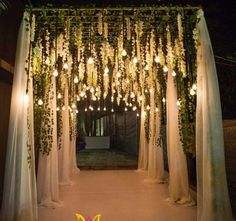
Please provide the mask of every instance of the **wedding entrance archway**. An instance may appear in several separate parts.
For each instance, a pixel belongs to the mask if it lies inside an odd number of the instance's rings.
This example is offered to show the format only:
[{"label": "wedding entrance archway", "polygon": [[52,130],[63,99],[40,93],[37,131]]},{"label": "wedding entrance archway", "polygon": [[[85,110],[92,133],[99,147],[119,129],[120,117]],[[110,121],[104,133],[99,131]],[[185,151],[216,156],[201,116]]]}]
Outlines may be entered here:
[{"label": "wedding entrance archway", "polygon": [[[17,216],[16,220],[36,220],[36,191],[38,202],[45,206],[57,206],[60,202],[58,195],[58,184],[69,184],[71,171],[76,171],[75,156],[76,114],[76,102],[85,101],[85,111],[114,111],[120,106],[125,111],[129,108],[141,115],[139,168],[148,171],[148,180],[152,182],[162,182],[164,172],[162,146],[164,133],[163,124],[167,126],[167,141],[169,168],[169,188],[171,200],[180,204],[191,204],[192,200],[189,191],[185,152],[193,154],[196,140],[196,148],[198,179],[198,221],[232,220],[226,182],[223,149],[223,138],[221,124],[221,112],[218,85],[213,54],[202,10],[194,7],[156,7],[151,8],[93,9],[32,9],[26,10],[19,35],[16,68],[13,90],[7,159],[8,172],[6,173],[3,206],[3,213],[7,221]],[[37,189],[35,178],[35,146],[39,151],[37,177]],[[17,208],[13,207],[15,197],[18,203]],[[19,181],[21,189],[19,190],[15,180]],[[197,98],[197,108],[194,107]]]}]

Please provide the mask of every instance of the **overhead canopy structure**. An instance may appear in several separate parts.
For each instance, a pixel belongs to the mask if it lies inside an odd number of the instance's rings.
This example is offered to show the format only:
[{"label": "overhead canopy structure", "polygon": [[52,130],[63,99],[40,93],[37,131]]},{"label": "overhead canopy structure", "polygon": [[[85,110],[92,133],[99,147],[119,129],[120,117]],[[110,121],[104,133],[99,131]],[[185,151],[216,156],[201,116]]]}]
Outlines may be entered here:
[{"label": "overhead canopy structure", "polygon": [[[36,206],[35,149],[37,161],[37,198],[39,205],[50,207],[61,206],[58,184],[70,184],[72,171],[76,171],[75,152],[76,122],[80,114],[76,107],[82,104],[85,112],[112,114],[116,111],[135,111],[140,117],[140,141],[139,170],[147,170],[147,182],[162,183],[164,179],[163,154],[162,150],[166,126],[169,172],[169,182],[170,200],[179,204],[194,204],[189,192],[186,158],[185,154],[197,154],[198,184],[198,221],[232,220],[225,175],[224,156],[220,100],[213,54],[202,10],[197,7],[142,7],[140,8],[87,8],[83,9],[45,8],[30,8],[26,10],[19,35],[15,75],[13,90],[7,159],[3,208],[4,220],[37,220]],[[20,180],[20,191],[14,180]],[[19,205],[14,207],[16,199]]]}]

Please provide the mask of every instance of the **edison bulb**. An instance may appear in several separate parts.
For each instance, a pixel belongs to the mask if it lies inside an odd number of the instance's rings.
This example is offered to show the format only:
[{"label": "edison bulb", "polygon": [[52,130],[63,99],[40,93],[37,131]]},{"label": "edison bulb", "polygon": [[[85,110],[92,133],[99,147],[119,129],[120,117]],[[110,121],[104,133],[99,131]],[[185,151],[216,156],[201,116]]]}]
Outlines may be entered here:
[{"label": "edison bulb", "polygon": [[73,103],[72,106],[73,109],[77,108],[76,107],[75,103]]},{"label": "edison bulb", "polygon": [[137,57],[134,57],[133,59],[133,63],[136,64],[138,63],[138,61]]},{"label": "edison bulb", "polygon": [[106,107],[104,107],[103,110],[106,111]]},{"label": "edison bulb", "polygon": [[166,66],[164,66],[163,69],[164,72],[168,72],[168,67]]},{"label": "edison bulb", "polygon": [[159,110],[156,106],[155,111],[156,112],[160,111]]},{"label": "edison bulb", "polygon": [[144,69],[147,71],[149,70],[149,68],[147,64]]},{"label": "edison bulb", "polygon": [[40,99],[39,98],[38,103],[39,106],[43,105],[43,103],[42,99]]},{"label": "edison bulb", "polygon": [[59,75],[58,70],[56,68],[53,72],[53,76],[56,77]]},{"label": "edison bulb", "polygon": [[76,108],[76,114],[80,113],[79,112]]},{"label": "edison bulb", "polygon": [[85,112],[87,112],[87,108],[85,108]]},{"label": "edison bulb", "polygon": [[90,92],[93,93],[95,92],[93,91],[95,91],[93,87],[91,87]]},{"label": "edison bulb", "polygon": [[174,77],[176,76],[176,72],[174,70],[172,73],[173,78]]},{"label": "edison bulb", "polygon": [[67,70],[69,67],[67,63],[64,63],[63,68]]},{"label": "edison bulb", "polygon": [[193,90],[197,90],[197,85],[194,83],[192,86],[192,88]]},{"label": "edison bulb", "polygon": [[160,63],[160,59],[159,56],[156,56],[154,60],[156,63]]},{"label": "edison bulb", "polygon": [[139,117],[139,113],[137,113],[136,116]]},{"label": "edison bulb", "polygon": [[97,111],[100,111],[100,107],[99,108],[98,106]]},{"label": "edison bulb", "polygon": [[138,108],[135,106],[132,108],[133,110],[134,111]]},{"label": "edison bulb", "polygon": [[78,83],[79,81],[78,77],[76,76],[74,79],[74,83]]},{"label": "edison bulb", "polygon": [[58,93],[57,98],[59,99],[63,98],[62,97],[61,93]]},{"label": "edison bulb", "polygon": [[124,110],[127,111],[127,108],[125,106]]},{"label": "edison bulb", "polygon": [[123,49],[121,54],[123,55],[121,56],[126,56],[127,54],[126,50],[124,49]]},{"label": "edison bulb", "polygon": [[93,64],[94,62],[93,58],[91,57],[90,56],[87,62],[89,64]]},{"label": "edison bulb", "polygon": [[150,106],[148,104],[146,108],[148,110],[150,110]]},{"label": "edison bulb", "polygon": [[58,107],[55,109],[58,111],[60,111],[60,108]]},{"label": "edison bulb", "polygon": [[130,97],[133,98],[135,97],[134,91],[133,93],[132,91]]},{"label": "edison bulb", "polygon": [[166,101],[165,97],[164,99],[163,97],[162,102],[165,103]]},{"label": "edison bulb", "polygon": [[114,109],[112,107],[111,112],[114,112]]}]

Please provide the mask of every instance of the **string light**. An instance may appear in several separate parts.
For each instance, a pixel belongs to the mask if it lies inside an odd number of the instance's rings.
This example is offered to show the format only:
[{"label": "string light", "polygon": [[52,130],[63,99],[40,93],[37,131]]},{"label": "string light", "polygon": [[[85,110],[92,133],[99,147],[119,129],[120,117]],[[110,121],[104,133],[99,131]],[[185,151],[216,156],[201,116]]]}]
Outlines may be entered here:
[{"label": "string light", "polygon": [[56,68],[53,72],[53,76],[56,77],[59,75],[58,70]]},{"label": "string light", "polygon": [[156,112],[160,111],[159,110],[156,106],[155,111]]},{"label": "string light", "polygon": [[127,111],[127,107],[125,107],[124,110]]},{"label": "string light", "polygon": [[75,109],[76,107],[75,103],[72,103],[72,108]]},{"label": "string light", "polygon": [[124,57],[128,54],[127,53],[125,49],[123,49],[121,55],[122,53],[123,58]]},{"label": "string light", "polygon": [[77,97],[77,101],[80,101],[80,97],[78,95]]},{"label": "string light", "polygon": [[39,98],[38,103],[39,106],[43,105],[43,103],[42,99],[40,99]]},{"label": "string light", "polygon": [[136,115],[138,118],[140,116],[138,112]]},{"label": "string light", "polygon": [[63,67],[66,71],[69,67],[67,63],[64,63]]},{"label": "string light", "polygon": [[85,108],[85,112],[87,112],[87,108]]},{"label": "string light", "polygon": [[166,101],[165,97],[164,99],[163,97],[162,102],[165,103]]},{"label": "string light", "polygon": [[197,90],[197,85],[194,83],[192,86],[192,88],[193,90]]},{"label": "string light", "polygon": [[174,77],[176,76],[176,72],[174,70],[172,73],[173,78]]},{"label": "string light", "polygon": [[156,56],[154,60],[156,63],[160,63],[160,59],[159,56]]},{"label": "string light", "polygon": [[149,66],[147,64],[144,69],[147,71],[149,70]]},{"label": "string light", "polygon": [[62,108],[63,111],[66,109],[64,105]]},{"label": "string light", "polygon": [[92,57],[89,57],[87,63],[91,65],[95,62],[94,61]]},{"label": "string light", "polygon": [[103,110],[106,111],[106,107],[104,107]]},{"label": "string light", "polygon": [[190,90],[190,95],[192,95],[192,96],[196,94],[194,89],[192,87]]},{"label": "string light", "polygon": [[79,81],[78,77],[76,76],[74,79],[74,83],[78,83]]},{"label": "string light", "polygon": [[93,93],[95,92],[94,88],[92,87],[91,86],[90,92]]},{"label": "string light", "polygon": [[108,75],[109,71],[109,68],[106,66],[104,70],[104,75]]},{"label": "string light", "polygon": [[99,108],[98,106],[97,111],[100,111],[100,107]]},{"label": "string light", "polygon": [[138,61],[137,57],[134,57],[133,59],[133,63],[136,64],[138,63]]},{"label": "string light", "polygon": [[166,66],[164,66],[163,69],[164,72],[168,72],[168,67]]},{"label": "string light", "polygon": [[181,104],[180,101],[180,100],[177,100],[176,104],[179,108]]},{"label": "string light", "polygon": [[133,109],[134,112],[137,108],[136,106],[133,106],[132,110]]},{"label": "string light", "polygon": [[121,74],[118,70],[117,74],[117,78],[120,78],[121,76]]},{"label": "string light", "polygon": [[58,107],[55,109],[58,111],[60,111],[60,108]]},{"label": "string light", "polygon": [[111,112],[114,112],[114,109],[112,107]]},{"label": "string light", "polygon": [[63,98],[62,97],[61,93],[58,93],[57,98],[59,99]]},{"label": "string light", "polygon": [[133,98],[135,97],[134,91],[133,93],[132,91],[130,97]]},{"label": "string light", "polygon": [[111,102],[114,102],[114,98],[115,97],[111,96]]},{"label": "string light", "polygon": [[150,106],[148,105],[147,104],[146,110],[150,110]]},{"label": "string light", "polygon": [[80,113],[79,112],[76,108],[76,114]]}]

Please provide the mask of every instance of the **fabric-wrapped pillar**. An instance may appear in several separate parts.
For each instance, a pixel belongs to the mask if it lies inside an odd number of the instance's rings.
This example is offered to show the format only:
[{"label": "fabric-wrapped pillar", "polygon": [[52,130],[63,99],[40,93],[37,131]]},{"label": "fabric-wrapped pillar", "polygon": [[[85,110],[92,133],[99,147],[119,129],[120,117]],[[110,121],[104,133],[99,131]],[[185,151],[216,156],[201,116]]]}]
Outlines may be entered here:
[{"label": "fabric-wrapped pillar", "polygon": [[9,128],[8,135],[8,143],[7,147],[5,172],[2,208],[2,215],[1,220],[8,221],[37,221],[37,196],[35,174],[34,144],[33,121],[33,101],[32,80],[31,75],[28,82],[28,93],[26,96],[27,80],[27,76],[25,70],[25,62],[28,57],[30,41],[30,31],[27,31],[29,27],[27,23],[29,20],[29,14],[25,12],[20,28],[17,43],[14,78],[13,83]]},{"label": "fabric-wrapped pillar", "polygon": [[139,153],[138,170],[147,170],[148,166],[148,145],[145,136],[145,113],[146,115],[144,108],[144,100],[142,101],[141,112],[140,129],[140,136]]},{"label": "fabric-wrapped pillar", "polygon": [[225,165],[224,144],[223,140],[222,117],[218,82],[214,58],[213,52],[206,24],[202,9],[197,13],[200,20],[197,26],[199,33],[199,45],[197,53],[198,62],[197,67],[197,104],[196,127],[197,178],[198,210],[197,221],[229,221],[233,220],[229,198],[226,178]]},{"label": "fabric-wrapped pillar", "polygon": [[178,108],[176,104],[177,100],[177,91],[175,86],[173,76],[171,75],[171,71],[170,69],[168,74],[167,91],[167,100],[166,98],[167,106],[167,148],[168,152],[169,174],[169,192],[170,196],[169,201],[181,204],[191,204],[192,202],[190,195],[188,180],[188,175],[186,157],[183,150],[182,144],[180,138],[178,123]]},{"label": "fabric-wrapped pillar", "polygon": [[39,205],[45,207],[50,207],[54,208],[62,205],[59,199],[59,190],[58,167],[58,158],[57,135],[57,127],[56,94],[56,85],[55,78],[52,74],[52,87],[50,88],[49,105],[50,109],[52,110],[51,115],[51,122],[53,122],[53,135],[52,147],[49,155],[40,153],[39,154],[38,170],[37,179],[37,183],[38,201]]}]

